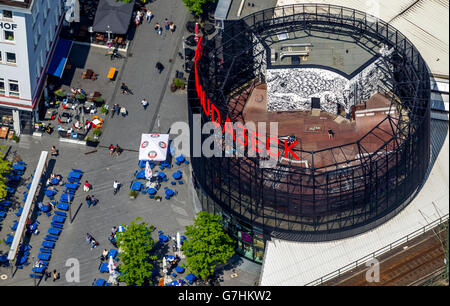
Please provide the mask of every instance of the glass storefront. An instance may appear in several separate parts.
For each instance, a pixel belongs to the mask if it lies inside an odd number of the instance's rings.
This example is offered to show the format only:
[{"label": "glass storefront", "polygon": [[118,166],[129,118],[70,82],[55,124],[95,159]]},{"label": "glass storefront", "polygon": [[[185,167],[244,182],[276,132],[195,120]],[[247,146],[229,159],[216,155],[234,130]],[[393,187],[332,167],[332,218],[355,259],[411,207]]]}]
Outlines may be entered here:
[{"label": "glass storefront", "polygon": [[236,252],[240,255],[248,259],[258,263],[262,263],[264,254],[265,243],[264,242],[262,229],[253,226],[240,220],[234,216],[232,217],[229,213],[225,211],[217,204],[202,190],[200,186],[195,186],[199,200],[201,201],[203,210],[216,214],[221,216],[224,228],[229,234],[231,238],[236,241]]}]

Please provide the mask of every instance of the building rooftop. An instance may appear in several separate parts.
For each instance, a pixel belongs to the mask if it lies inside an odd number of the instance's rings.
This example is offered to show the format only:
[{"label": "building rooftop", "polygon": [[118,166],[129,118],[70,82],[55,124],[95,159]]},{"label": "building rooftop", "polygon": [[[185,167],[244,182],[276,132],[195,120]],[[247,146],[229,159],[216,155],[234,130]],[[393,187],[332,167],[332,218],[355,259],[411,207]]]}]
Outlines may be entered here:
[{"label": "building rooftop", "polygon": [[369,1],[351,0],[278,0],[276,6],[311,3],[336,5],[356,9],[374,16],[388,23],[397,29],[411,41],[419,51],[427,63],[431,71],[434,76],[442,76],[448,79],[449,75],[449,2],[445,0],[424,0],[420,1],[412,0],[398,0],[394,1],[388,0]]}]

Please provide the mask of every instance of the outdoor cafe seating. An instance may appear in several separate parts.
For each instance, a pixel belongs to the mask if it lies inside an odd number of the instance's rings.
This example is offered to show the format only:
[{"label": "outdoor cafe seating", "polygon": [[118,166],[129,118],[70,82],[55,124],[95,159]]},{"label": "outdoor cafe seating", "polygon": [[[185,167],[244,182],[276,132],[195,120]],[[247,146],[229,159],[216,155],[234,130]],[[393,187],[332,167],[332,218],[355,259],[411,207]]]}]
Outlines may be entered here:
[{"label": "outdoor cafe seating", "polygon": [[185,278],[188,282],[191,286],[196,279],[195,275],[193,274],[188,274]]},{"label": "outdoor cafe seating", "polygon": [[183,267],[179,266],[178,265],[175,269],[176,272],[180,274],[184,272],[185,270]]},{"label": "outdoor cafe seating", "polygon": [[107,281],[101,278],[98,279],[94,279],[93,284],[92,282],[92,286],[106,286],[109,284],[106,282]]},{"label": "outdoor cafe seating", "polygon": [[96,80],[98,76],[98,74],[97,74],[92,70],[91,69],[87,69],[86,72],[83,73],[82,78],[85,79]]}]

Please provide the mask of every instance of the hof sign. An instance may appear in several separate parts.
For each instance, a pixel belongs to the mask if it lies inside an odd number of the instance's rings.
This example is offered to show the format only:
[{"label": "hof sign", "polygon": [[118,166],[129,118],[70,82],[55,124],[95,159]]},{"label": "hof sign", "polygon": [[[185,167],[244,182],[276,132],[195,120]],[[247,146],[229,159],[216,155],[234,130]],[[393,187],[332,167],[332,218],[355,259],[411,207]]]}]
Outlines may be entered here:
[{"label": "hof sign", "polygon": [[0,29],[6,30],[10,30],[14,31],[17,27],[17,24],[15,24],[4,22],[0,22]]}]

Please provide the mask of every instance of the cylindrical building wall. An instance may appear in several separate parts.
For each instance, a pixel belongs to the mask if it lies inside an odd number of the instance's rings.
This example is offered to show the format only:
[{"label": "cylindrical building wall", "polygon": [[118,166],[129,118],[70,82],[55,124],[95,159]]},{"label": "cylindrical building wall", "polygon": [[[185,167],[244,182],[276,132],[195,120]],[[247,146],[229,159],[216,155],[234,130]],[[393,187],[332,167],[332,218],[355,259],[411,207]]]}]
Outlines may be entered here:
[{"label": "cylindrical building wall", "polygon": [[[345,145],[318,151],[295,151],[308,163],[308,167],[287,164],[273,168],[260,168],[260,159],[256,157],[231,158],[227,157],[192,157],[194,183],[203,209],[223,216],[225,227],[238,242],[238,251],[246,257],[258,262],[262,262],[265,241],[271,237],[296,241],[324,241],[345,238],[374,228],[397,214],[415,194],[421,185],[429,163],[430,153],[430,89],[429,74],[426,64],[414,46],[400,33],[382,21],[358,11],[334,6],[296,5],[260,12],[228,25],[223,33],[202,44],[203,54],[198,60],[197,70],[190,75],[188,89],[191,123],[193,114],[200,114],[203,123],[211,121],[211,114],[206,114],[199,100],[197,87],[200,83],[206,95],[219,111],[222,125],[227,117],[237,120],[243,120],[232,108],[231,101],[238,95],[243,102],[249,90],[264,81],[266,65],[269,57],[254,50],[269,49],[266,38],[277,33],[308,29],[338,32],[342,35],[358,35],[393,50],[388,59],[392,77],[382,90],[392,97],[391,107],[397,111],[397,115],[389,115],[366,135],[357,141]],[[347,148],[360,153],[344,162],[323,163]],[[392,126],[388,137],[375,149],[369,150],[367,144],[386,132],[386,126]],[[210,135],[203,135],[203,141]]]}]

